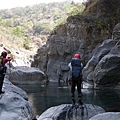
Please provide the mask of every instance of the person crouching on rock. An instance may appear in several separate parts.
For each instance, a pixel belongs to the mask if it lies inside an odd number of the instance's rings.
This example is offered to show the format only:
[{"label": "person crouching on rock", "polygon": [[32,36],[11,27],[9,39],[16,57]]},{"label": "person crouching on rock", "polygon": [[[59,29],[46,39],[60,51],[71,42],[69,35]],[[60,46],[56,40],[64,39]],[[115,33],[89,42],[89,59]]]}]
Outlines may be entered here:
[{"label": "person crouching on rock", "polygon": [[70,70],[69,82],[68,80],[69,83],[70,81],[71,89],[71,94],[72,102],[73,106],[75,103],[75,96],[74,95],[75,91],[75,87],[77,86],[78,96],[78,101],[79,105],[83,105],[82,101],[81,100],[81,89],[82,77],[82,73],[83,65],[80,59],[80,54],[75,54],[68,66],[69,66]]},{"label": "person crouching on rock", "polygon": [[0,59],[0,94],[4,93],[2,90],[3,83],[5,75],[7,68],[5,65],[7,62],[12,60],[12,58],[10,57],[6,58],[7,56],[7,52],[3,51],[1,54]]}]

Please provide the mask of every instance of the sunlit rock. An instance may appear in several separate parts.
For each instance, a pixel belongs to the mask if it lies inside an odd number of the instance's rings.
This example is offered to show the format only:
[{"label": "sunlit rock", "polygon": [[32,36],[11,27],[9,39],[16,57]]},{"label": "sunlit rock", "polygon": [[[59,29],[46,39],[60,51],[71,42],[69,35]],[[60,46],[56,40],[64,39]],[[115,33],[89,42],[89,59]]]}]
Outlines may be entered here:
[{"label": "sunlit rock", "polygon": [[41,80],[42,82],[45,78],[45,76],[43,72],[41,71],[40,70],[40,69],[32,67],[22,66],[16,66],[18,67],[14,67],[8,68],[7,73],[8,74],[10,78],[9,78],[11,82],[15,83],[16,84],[32,84],[30,83],[34,84],[37,83],[41,83]]}]

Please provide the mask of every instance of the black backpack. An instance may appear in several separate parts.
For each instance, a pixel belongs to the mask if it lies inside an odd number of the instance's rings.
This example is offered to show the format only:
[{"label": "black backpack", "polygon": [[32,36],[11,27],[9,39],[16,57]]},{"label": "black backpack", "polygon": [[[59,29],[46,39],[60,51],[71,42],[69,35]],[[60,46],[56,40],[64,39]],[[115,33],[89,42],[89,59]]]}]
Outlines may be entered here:
[{"label": "black backpack", "polygon": [[81,63],[80,59],[76,58],[72,58],[71,64],[72,68],[72,78],[75,78],[76,79],[80,77],[81,75],[82,70]]}]

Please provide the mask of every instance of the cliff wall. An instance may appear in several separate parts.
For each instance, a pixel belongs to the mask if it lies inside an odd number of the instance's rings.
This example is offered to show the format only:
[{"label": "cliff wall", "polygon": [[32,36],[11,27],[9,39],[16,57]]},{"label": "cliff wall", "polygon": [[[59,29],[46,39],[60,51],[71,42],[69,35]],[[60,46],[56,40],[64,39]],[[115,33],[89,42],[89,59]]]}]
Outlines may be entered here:
[{"label": "cliff wall", "polygon": [[[50,35],[46,44],[38,50],[36,55],[34,57],[34,61],[31,65],[40,68],[42,71],[46,73],[46,76],[48,80],[53,81],[58,81],[63,80],[65,81],[68,75],[68,64],[75,53],[80,53],[81,55],[81,59],[85,66],[87,62],[88,62],[99,45],[105,40],[109,38],[112,38],[112,31],[119,19],[117,13],[119,9],[116,11],[115,7],[115,3],[120,4],[118,0],[113,1],[113,0],[110,1],[106,0],[96,0],[98,1],[93,0],[89,0],[86,6],[85,10],[82,15],[77,15],[68,17],[65,24],[63,24],[57,27]],[[114,11],[111,13],[111,17],[109,17],[110,15],[109,10],[110,12],[110,8]],[[111,18],[113,18],[112,14],[115,14],[114,19]],[[105,9],[103,12],[103,8]]]}]

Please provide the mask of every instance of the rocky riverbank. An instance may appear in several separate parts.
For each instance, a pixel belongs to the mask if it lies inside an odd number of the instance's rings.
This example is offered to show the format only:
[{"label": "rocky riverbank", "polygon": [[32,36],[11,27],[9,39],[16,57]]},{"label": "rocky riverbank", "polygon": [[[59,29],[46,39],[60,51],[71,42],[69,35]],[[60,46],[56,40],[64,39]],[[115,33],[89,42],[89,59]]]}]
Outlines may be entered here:
[{"label": "rocky riverbank", "polygon": [[18,66],[14,67],[12,64],[8,65],[7,63],[7,72],[4,80],[3,89],[4,93],[0,95],[0,103],[1,107],[0,112],[0,119],[3,120],[14,120],[12,119],[19,120],[31,120],[35,119],[34,111],[32,106],[28,99],[27,93],[23,90],[12,84],[12,83],[17,84],[34,84],[41,83],[44,79],[45,78],[44,73],[37,68],[34,68],[26,66]]},{"label": "rocky riverbank", "polygon": [[81,106],[77,105],[77,104],[74,106],[73,106],[70,104],[64,104],[62,105],[57,106],[53,107],[52,107],[45,111],[38,119],[39,120],[54,120],[52,119],[57,120],[119,120],[120,116],[120,112],[105,112],[104,109],[98,106],[90,104],[85,104]]},{"label": "rocky riverbank", "polygon": [[3,88],[4,93],[2,94],[0,94],[0,120],[14,120],[12,119],[17,120],[30,120],[34,119],[35,116],[34,113],[32,106],[28,100],[28,98],[26,92],[12,84],[9,80],[9,78],[6,74],[4,81]]}]

